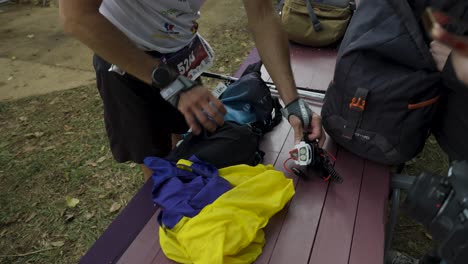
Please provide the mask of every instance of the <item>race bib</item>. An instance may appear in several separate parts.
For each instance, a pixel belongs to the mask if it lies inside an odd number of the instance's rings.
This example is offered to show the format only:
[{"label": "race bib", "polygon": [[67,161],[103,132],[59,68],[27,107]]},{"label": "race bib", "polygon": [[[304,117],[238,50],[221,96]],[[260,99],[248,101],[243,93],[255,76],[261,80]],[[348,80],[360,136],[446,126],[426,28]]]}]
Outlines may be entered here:
[{"label": "race bib", "polygon": [[174,54],[170,55],[171,56],[166,55],[161,58],[162,62],[174,67],[178,70],[180,74],[185,76],[190,79],[193,80],[197,79],[203,72],[207,70],[213,65],[214,57],[214,52],[206,41],[197,35],[190,44]]}]

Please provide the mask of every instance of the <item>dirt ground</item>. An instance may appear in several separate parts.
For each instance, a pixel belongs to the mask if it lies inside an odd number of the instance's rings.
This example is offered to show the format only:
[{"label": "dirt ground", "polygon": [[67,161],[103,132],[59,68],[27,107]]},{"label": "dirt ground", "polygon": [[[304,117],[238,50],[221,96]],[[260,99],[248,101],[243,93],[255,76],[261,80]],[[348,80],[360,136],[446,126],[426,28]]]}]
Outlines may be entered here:
[{"label": "dirt ground", "polygon": [[[16,99],[33,95],[45,94],[54,91],[65,90],[94,83],[94,74],[92,66],[92,51],[76,40],[64,34],[59,21],[58,8],[52,7],[41,8],[33,5],[1,4],[0,10],[0,100]],[[222,28],[230,28],[228,24],[243,17],[232,17],[244,9],[240,1],[225,1],[207,0],[202,9],[202,17],[199,21],[201,34],[205,36],[208,40],[220,33],[227,33]],[[240,47],[246,49],[248,43],[242,42]],[[215,48],[215,52],[226,52]],[[234,55],[237,51],[231,51]],[[226,71],[225,67],[220,70]]]}]

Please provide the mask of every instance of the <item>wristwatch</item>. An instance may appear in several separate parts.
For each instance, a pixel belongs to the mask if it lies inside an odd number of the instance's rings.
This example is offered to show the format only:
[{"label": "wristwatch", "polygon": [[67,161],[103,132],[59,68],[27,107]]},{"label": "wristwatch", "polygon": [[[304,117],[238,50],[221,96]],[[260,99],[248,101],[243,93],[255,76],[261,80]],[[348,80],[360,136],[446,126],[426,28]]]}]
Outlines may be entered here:
[{"label": "wristwatch", "polygon": [[167,65],[163,63],[162,64],[155,68],[152,73],[151,78],[152,76],[152,86],[160,90],[164,89],[176,79],[178,74],[175,70],[171,68]]},{"label": "wristwatch", "polygon": [[197,85],[197,83],[193,81],[182,75],[178,75],[175,80],[171,83],[165,88],[161,90],[160,94],[165,100],[170,102],[171,99],[178,96],[180,93],[191,89],[192,88]]}]

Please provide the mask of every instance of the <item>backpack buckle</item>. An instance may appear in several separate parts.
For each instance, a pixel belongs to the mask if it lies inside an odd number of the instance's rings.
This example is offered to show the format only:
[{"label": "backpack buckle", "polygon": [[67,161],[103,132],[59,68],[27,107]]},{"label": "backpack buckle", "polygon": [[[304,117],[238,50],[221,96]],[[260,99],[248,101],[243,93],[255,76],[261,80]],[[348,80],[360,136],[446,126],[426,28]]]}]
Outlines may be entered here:
[{"label": "backpack buckle", "polygon": [[364,111],[366,105],[366,101],[364,98],[364,100],[360,97],[357,98],[357,100],[355,96],[354,98],[352,98],[350,103],[349,106],[350,109],[355,109],[357,110]]}]

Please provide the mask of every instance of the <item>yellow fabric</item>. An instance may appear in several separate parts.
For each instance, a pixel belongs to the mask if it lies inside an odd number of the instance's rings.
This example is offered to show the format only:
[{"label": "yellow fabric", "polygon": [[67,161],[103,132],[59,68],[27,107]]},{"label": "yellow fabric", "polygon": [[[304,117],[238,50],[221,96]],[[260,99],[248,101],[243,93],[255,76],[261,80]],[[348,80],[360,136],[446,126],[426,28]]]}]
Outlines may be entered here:
[{"label": "yellow fabric", "polygon": [[221,196],[213,203],[207,206],[196,216],[192,218],[185,217],[172,229],[160,228],[160,242],[162,250],[168,258],[180,263],[211,264],[236,264],[251,263],[255,261],[261,253],[265,242],[263,229],[273,215],[282,209],[295,193],[292,180],[286,178],[282,172],[274,170],[273,166],[259,165],[255,167],[244,165],[239,165],[218,170],[220,175],[230,182],[233,188]]}]

